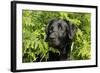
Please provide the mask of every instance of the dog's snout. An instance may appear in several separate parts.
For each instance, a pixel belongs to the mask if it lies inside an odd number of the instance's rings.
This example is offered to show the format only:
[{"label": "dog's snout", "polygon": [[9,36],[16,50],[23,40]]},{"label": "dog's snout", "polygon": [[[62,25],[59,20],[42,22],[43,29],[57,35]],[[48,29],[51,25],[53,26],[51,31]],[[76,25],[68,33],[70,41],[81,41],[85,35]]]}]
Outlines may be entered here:
[{"label": "dog's snout", "polygon": [[51,40],[56,39],[53,37],[48,38]]},{"label": "dog's snout", "polygon": [[55,39],[56,38],[55,33],[54,35],[53,33],[49,35],[49,39]]},{"label": "dog's snout", "polygon": [[50,40],[54,40],[56,38],[54,37],[50,36],[45,38],[45,42],[48,42]]}]

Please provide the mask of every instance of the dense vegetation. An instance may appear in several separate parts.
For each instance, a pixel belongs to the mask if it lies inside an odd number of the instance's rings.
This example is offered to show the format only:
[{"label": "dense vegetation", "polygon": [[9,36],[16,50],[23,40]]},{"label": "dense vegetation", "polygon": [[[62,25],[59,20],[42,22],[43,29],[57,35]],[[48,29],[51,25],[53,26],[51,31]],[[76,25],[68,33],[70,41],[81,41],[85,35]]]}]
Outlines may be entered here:
[{"label": "dense vegetation", "polygon": [[90,22],[91,14],[87,13],[83,13],[67,12],[62,12],[46,11],[37,11],[27,10],[23,10],[22,15],[22,41],[23,45],[22,50],[23,59],[22,59],[24,63],[28,62],[32,62],[36,61],[37,58],[40,57],[40,61],[45,60],[43,61],[47,61],[48,57],[48,51],[51,51],[55,53],[59,53],[60,52],[56,49],[48,47],[48,43],[46,42],[45,41],[45,29],[48,23],[52,18],[56,18],[65,19],[71,22],[78,27],[77,32],[74,38],[74,40],[71,47],[72,51],[72,53],[71,54],[74,60],[81,60],[90,59],[91,57],[91,38],[90,40],[91,36],[90,35],[91,31],[90,27]]}]

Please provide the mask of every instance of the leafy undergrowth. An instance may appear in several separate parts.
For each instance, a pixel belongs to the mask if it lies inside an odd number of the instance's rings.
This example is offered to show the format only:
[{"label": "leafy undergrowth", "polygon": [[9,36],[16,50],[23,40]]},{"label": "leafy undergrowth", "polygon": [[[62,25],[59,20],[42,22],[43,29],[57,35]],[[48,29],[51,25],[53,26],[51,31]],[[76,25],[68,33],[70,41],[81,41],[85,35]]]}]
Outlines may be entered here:
[{"label": "leafy undergrowth", "polygon": [[40,61],[47,61],[48,57],[48,52],[51,51],[55,53],[59,53],[60,52],[56,49],[48,47],[48,43],[46,42],[45,41],[45,29],[48,23],[52,18],[56,18],[65,19],[69,21],[73,24],[77,26],[78,27],[77,32],[73,40],[73,46],[70,48],[72,49],[72,53],[71,54],[74,60],[81,60],[90,59],[91,57],[91,28],[90,24],[91,14],[87,13],[83,13],[67,12],[60,12],[44,11],[37,11],[27,10],[23,10],[22,15],[22,41],[23,45],[22,50],[23,60],[22,58],[23,63],[30,62],[35,62],[39,57],[40,59]]}]

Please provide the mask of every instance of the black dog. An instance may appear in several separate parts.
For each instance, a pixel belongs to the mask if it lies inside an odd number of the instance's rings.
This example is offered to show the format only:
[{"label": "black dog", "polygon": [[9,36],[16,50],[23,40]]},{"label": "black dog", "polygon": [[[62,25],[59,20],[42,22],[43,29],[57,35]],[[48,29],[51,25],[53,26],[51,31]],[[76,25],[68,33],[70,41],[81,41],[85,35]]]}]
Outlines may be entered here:
[{"label": "black dog", "polygon": [[48,61],[58,61],[65,60],[69,60],[71,51],[71,48],[72,40],[75,34],[76,30],[76,29],[75,25],[73,25],[68,21],[60,19],[52,19],[49,23],[46,30],[46,40],[48,43],[50,47],[56,48],[60,51],[60,55],[56,53],[50,52],[49,53],[49,57]]}]

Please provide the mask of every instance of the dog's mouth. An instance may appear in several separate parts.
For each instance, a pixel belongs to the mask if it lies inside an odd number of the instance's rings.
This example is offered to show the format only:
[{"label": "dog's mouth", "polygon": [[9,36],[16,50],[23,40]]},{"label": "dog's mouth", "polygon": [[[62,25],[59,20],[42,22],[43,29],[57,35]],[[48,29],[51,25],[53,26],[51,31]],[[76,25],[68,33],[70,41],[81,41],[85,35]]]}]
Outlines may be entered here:
[{"label": "dog's mouth", "polygon": [[49,39],[49,45],[53,47],[57,47],[61,44],[60,43],[57,39],[53,38],[54,39]]},{"label": "dog's mouth", "polygon": [[53,38],[49,40],[52,42],[56,42],[56,40],[57,39]]}]

